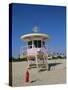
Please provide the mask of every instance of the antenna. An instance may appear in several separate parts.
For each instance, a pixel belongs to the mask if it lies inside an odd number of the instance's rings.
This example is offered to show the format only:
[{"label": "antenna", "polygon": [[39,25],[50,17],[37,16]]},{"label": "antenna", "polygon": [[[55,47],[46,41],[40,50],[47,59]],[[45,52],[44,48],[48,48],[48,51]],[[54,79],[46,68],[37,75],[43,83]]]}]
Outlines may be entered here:
[{"label": "antenna", "polygon": [[38,22],[38,18],[36,18],[34,26],[32,29],[32,32],[35,33],[39,32],[40,31]]}]

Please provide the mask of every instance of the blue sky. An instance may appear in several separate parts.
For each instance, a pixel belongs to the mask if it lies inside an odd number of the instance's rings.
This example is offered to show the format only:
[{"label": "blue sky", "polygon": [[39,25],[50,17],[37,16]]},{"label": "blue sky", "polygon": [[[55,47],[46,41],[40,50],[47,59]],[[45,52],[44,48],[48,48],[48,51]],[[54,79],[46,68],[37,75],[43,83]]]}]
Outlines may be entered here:
[{"label": "blue sky", "polygon": [[50,37],[49,41],[48,42],[48,48],[52,50],[52,52],[56,51],[57,52],[65,52],[66,46],[66,7],[60,6],[55,6],[39,5],[35,5],[19,4],[13,4],[12,11],[12,54],[14,57],[18,57],[18,56],[20,52],[20,47],[25,45],[25,44],[20,38],[20,36],[28,33],[32,32],[32,29],[37,23],[38,27],[39,25],[40,33],[47,33]]}]

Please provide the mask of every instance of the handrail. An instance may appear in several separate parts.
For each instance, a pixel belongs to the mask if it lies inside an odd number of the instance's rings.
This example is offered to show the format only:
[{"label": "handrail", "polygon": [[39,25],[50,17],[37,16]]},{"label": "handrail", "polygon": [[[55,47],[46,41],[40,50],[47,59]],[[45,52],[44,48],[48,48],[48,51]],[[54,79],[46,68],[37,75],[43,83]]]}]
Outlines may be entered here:
[{"label": "handrail", "polygon": [[[23,55],[21,54],[26,55],[27,53],[28,48],[29,49],[36,48],[34,45],[30,45],[28,46],[28,45],[20,48],[20,55]],[[46,46],[45,47],[41,47],[42,51],[44,48],[47,49]],[[37,51],[37,53],[38,53],[38,52]]]}]

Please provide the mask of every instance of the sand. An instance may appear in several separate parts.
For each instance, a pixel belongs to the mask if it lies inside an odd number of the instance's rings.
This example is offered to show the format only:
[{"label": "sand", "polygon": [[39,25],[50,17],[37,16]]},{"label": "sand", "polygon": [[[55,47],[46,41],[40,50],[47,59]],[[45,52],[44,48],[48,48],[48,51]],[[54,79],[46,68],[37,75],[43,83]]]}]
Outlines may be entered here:
[{"label": "sand", "polygon": [[66,82],[66,60],[64,59],[59,59],[57,60],[48,60],[49,67],[49,71],[45,71],[39,72],[37,68],[34,68],[30,70],[29,71],[30,74],[29,81],[27,84],[25,81],[25,75],[27,63],[26,61],[20,62],[13,62],[12,65],[12,83],[14,84],[11,84],[15,87],[16,86],[27,86],[40,85],[44,85],[59,84],[65,84]]}]

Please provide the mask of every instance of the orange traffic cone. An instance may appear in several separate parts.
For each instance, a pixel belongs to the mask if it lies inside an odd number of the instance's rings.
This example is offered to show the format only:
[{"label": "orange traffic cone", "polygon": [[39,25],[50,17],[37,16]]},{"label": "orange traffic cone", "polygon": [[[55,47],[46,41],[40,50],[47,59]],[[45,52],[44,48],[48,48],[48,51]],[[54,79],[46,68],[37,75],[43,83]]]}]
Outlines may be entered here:
[{"label": "orange traffic cone", "polygon": [[25,76],[25,82],[29,82],[29,73],[28,68],[27,68]]}]

